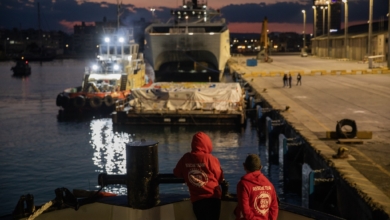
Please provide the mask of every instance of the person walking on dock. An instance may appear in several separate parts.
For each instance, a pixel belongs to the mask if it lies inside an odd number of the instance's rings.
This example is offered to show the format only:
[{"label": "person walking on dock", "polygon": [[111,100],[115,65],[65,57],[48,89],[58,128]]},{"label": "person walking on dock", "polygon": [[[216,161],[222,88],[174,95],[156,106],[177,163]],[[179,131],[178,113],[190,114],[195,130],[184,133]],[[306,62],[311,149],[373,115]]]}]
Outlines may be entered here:
[{"label": "person walking on dock", "polygon": [[286,83],[288,82],[287,79],[287,74],[285,73],[283,77],[283,87],[285,87],[289,84]]},{"label": "person walking on dock", "polygon": [[212,142],[208,135],[202,132],[197,132],[193,137],[191,145],[191,152],[185,153],[178,162],[173,171],[174,175],[185,180],[186,184],[188,187],[193,208],[193,212],[198,220],[219,220],[221,205],[222,190],[219,185],[223,182],[224,178],[219,160],[211,154],[212,150]]},{"label": "person walking on dock", "polygon": [[298,73],[297,78],[297,84],[296,85],[298,85],[298,84],[301,85],[301,79],[302,77],[300,73]]},{"label": "person walking on dock", "polygon": [[292,83],[292,77],[290,73],[289,72],[288,79],[288,84],[291,89]]},{"label": "person walking on dock", "polygon": [[237,185],[237,198],[238,202],[237,206],[235,210],[236,220],[269,219],[276,220],[278,216],[278,201],[275,189],[273,185],[260,171],[262,167],[260,159],[258,155],[254,154],[249,154],[243,164],[246,173],[241,179]]}]

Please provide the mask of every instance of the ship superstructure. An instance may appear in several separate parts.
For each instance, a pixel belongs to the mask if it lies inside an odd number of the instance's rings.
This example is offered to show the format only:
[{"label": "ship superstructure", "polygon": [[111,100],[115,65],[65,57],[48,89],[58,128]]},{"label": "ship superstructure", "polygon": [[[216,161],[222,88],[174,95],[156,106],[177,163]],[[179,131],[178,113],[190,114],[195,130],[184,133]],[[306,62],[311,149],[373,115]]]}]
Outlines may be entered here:
[{"label": "ship superstructure", "polygon": [[208,8],[207,2],[198,0],[187,1],[183,0],[183,5],[179,9],[170,11],[172,18],[166,23],[153,23],[145,29],[145,46],[144,52],[146,60],[151,64],[156,74],[156,81],[174,81],[178,82],[185,81],[197,81],[218,82],[221,80],[226,63],[230,56],[229,30],[224,19],[220,17],[220,12]]}]

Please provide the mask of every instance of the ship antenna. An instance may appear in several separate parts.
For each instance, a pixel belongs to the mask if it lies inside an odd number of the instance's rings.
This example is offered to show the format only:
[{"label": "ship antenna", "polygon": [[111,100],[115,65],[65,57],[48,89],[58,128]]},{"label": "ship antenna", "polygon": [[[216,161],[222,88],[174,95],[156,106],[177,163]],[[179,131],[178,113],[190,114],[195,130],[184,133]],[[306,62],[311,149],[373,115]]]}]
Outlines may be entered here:
[{"label": "ship antenna", "polygon": [[40,2],[37,3],[38,17],[38,29],[40,32],[41,28],[41,24],[40,19],[41,21],[40,16]]},{"label": "ship antenna", "polygon": [[120,23],[120,17],[122,13],[120,12],[122,4],[122,0],[119,4],[119,0],[117,0],[117,28],[119,31]]}]

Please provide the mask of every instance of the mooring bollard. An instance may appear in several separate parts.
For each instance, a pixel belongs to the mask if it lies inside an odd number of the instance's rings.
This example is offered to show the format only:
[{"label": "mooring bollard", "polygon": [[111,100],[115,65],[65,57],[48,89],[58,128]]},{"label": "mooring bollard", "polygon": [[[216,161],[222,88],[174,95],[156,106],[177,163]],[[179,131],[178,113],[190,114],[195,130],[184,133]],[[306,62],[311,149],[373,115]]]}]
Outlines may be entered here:
[{"label": "mooring bollard", "polygon": [[130,207],[141,209],[145,209],[153,207],[159,203],[159,196],[158,179],[157,179],[159,167],[158,166],[158,142],[150,141],[138,141],[132,142],[126,144],[126,157],[128,161],[126,166],[127,170],[127,176],[128,182],[127,186],[128,194],[128,202]]},{"label": "mooring bollard", "polygon": [[[148,209],[160,204],[159,191],[159,184],[185,183],[184,179],[174,176],[174,174],[159,174],[158,159],[158,142],[142,140],[128,143],[126,145],[126,162],[127,174],[123,175],[111,175],[104,173],[99,174],[98,179],[98,184],[102,187],[113,184],[121,184],[127,186],[127,190],[128,206],[137,209]],[[223,196],[228,198],[229,194],[228,190],[229,184],[227,181],[223,181],[221,184]]]}]

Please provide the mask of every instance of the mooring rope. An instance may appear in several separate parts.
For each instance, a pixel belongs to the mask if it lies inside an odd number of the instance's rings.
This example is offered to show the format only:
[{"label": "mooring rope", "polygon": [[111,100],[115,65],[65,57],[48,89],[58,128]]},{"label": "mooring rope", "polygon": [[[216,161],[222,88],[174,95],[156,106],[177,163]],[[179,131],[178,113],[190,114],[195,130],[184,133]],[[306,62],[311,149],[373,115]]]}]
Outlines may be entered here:
[{"label": "mooring rope", "polygon": [[28,220],[33,220],[40,215],[46,210],[52,206],[55,202],[55,200],[52,200],[48,202],[42,206],[40,206],[42,207],[34,212],[34,213],[29,216]]}]

